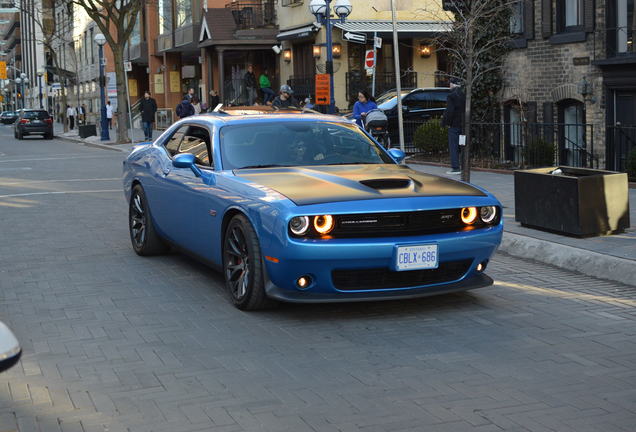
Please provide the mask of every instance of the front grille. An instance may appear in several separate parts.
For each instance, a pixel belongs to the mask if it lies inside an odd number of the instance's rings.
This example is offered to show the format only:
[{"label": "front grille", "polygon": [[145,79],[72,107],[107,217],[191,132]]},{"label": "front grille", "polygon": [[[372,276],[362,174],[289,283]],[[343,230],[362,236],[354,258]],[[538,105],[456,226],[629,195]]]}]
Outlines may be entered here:
[{"label": "front grille", "polygon": [[366,290],[398,288],[402,288],[450,282],[460,279],[468,270],[472,264],[472,260],[467,260],[442,262],[437,269],[416,270],[396,272],[385,268],[358,269],[344,270],[336,270],[332,271],[332,282],[337,289],[350,291],[355,290]]},{"label": "front grille", "polygon": [[[336,238],[372,236],[373,237],[418,235],[461,231],[467,228],[461,220],[460,214],[461,209],[446,209],[442,210],[435,210],[412,212],[341,215],[336,216],[336,225],[331,235]],[[472,227],[480,227],[479,222]]]}]

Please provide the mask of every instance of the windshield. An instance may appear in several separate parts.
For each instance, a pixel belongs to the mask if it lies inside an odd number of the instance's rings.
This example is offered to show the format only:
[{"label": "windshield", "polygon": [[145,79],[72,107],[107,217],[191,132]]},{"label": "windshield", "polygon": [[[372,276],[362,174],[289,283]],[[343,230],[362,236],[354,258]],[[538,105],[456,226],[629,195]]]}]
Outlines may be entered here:
[{"label": "windshield", "polygon": [[23,117],[23,118],[28,119],[48,119],[50,116],[48,112],[44,111],[25,111]]},{"label": "windshield", "polygon": [[[384,110],[391,109],[397,105],[396,91],[391,91],[386,93],[385,93],[377,98],[376,101],[378,108]],[[405,91],[401,93],[403,97],[410,93],[410,91]]]},{"label": "windshield", "polygon": [[224,169],[258,168],[262,167],[355,164],[380,164],[396,163],[356,126],[347,124],[312,121],[282,121],[274,123],[257,123],[226,126],[221,129],[220,134],[221,153]]}]

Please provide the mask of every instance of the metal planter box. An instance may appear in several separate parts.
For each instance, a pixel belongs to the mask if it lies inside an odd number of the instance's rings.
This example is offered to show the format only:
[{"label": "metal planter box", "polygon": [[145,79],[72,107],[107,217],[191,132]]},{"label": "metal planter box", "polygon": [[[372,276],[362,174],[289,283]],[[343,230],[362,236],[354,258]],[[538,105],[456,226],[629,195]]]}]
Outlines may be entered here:
[{"label": "metal planter box", "polygon": [[81,125],[78,127],[78,131],[80,138],[86,138],[88,137],[97,135],[96,130],[96,125],[94,124],[89,124],[87,125]]},{"label": "metal planter box", "polygon": [[[629,214],[628,181],[627,174],[601,170],[567,167],[550,167],[544,168],[514,171],[515,195],[515,220],[524,225],[577,236],[593,236],[620,232],[630,227]],[[558,168],[564,173],[559,175],[549,174]]]}]

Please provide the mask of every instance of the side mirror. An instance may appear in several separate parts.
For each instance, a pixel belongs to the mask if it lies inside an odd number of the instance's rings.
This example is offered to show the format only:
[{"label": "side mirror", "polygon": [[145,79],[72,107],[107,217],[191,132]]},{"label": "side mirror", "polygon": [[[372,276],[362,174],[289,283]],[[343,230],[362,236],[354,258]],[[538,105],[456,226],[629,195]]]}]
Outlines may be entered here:
[{"label": "side mirror", "polygon": [[16,364],[20,358],[22,351],[18,341],[13,333],[4,323],[0,322],[0,372],[7,370]]},{"label": "side mirror", "polygon": [[190,168],[194,173],[197,177],[201,177],[202,174],[200,169],[195,164],[196,159],[194,155],[190,153],[182,153],[174,157],[173,162],[173,166],[177,168]]},{"label": "side mirror", "polygon": [[392,148],[388,150],[389,155],[399,164],[402,163],[406,156],[405,152],[399,149],[395,148]]}]

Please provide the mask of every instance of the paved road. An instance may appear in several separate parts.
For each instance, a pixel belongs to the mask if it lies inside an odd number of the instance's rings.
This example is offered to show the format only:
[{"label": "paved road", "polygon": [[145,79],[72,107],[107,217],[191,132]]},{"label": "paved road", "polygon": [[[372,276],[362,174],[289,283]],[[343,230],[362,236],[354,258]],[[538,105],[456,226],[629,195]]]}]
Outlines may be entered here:
[{"label": "paved road", "polygon": [[0,431],[84,432],[307,431],[604,431],[634,431],[636,420],[636,293],[634,289],[499,255],[489,267],[499,284],[479,291],[418,300],[355,304],[317,305],[285,305],[267,312],[243,313],[229,306],[219,275],[178,255],[143,259],[131,252],[126,225],[126,205],[120,191],[119,175],[123,154],[56,140],[14,141],[8,128],[0,128],[0,317],[14,329],[25,348],[21,364],[0,376]]}]

